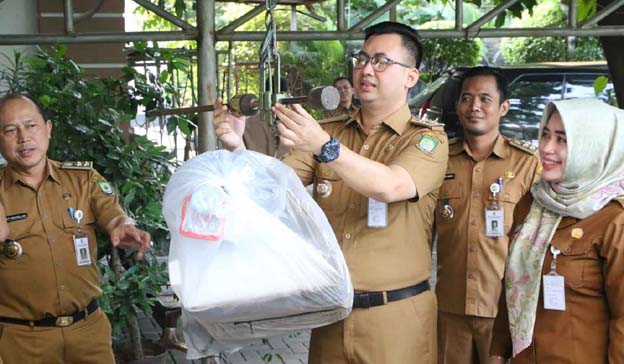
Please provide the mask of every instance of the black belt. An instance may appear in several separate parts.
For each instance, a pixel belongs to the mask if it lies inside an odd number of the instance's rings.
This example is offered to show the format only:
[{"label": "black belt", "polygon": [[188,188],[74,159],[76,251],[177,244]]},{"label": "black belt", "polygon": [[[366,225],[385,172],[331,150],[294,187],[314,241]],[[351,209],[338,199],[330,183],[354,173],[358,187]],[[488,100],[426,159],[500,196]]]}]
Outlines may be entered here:
[{"label": "black belt", "polygon": [[386,294],[387,302],[392,302],[415,296],[430,289],[428,279],[413,286],[400,289],[383,292],[358,292],[354,293],[353,308],[366,308],[384,305],[384,293]]},{"label": "black belt", "polygon": [[97,300],[94,298],[84,310],[76,312],[68,316],[50,317],[35,321],[14,318],[0,317],[0,322],[13,324],[17,324],[30,326],[49,327],[65,327],[82,320],[89,315],[95,312],[99,307]]}]

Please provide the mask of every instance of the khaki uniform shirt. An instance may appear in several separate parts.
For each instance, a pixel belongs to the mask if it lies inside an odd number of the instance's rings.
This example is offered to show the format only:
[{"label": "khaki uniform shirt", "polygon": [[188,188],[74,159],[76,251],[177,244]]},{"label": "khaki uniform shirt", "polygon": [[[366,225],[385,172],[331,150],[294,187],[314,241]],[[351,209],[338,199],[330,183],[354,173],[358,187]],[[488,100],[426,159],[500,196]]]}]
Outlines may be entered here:
[{"label": "khaki uniform shirt", "polygon": [[277,141],[269,125],[261,118],[259,114],[247,118],[245,125],[245,130],[243,136],[243,140],[247,149],[270,156],[280,157],[288,152],[288,148],[280,144],[277,148],[277,154],[276,149]]},{"label": "khaki uniform shirt", "polygon": [[325,118],[332,118],[345,115],[352,116],[356,114],[358,110],[358,106],[357,108],[353,102],[348,109],[343,107],[344,106],[340,105],[334,110],[330,110],[324,111],[323,116]]},{"label": "khaki uniform shirt", "polygon": [[[496,317],[505,263],[508,251],[508,240],[506,236],[496,238],[486,237],[485,218],[485,208],[492,199],[490,185],[497,182],[497,178],[503,177],[502,193],[498,196],[499,206],[504,210],[504,232],[508,232],[512,223],[513,211],[515,206],[537,178],[539,161],[532,148],[518,144],[518,148],[512,146],[507,138],[499,136],[495,143],[493,151],[489,157],[478,162],[471,157],[468,147],[462,139],[450,144],[449,159],[445,180],[440,190],[436,211],[436,223],[438,234],[437,252],[438,268],[436,291],[440,311],[450,313],[492,318]],[[452,217],[449,217],[448,206],[452,209]]]},{"label": "khaki uniform shirt", "polygon": [[[551,243],[562,252],[557,256],[556,271],[565,279],[565,311],[544,310],[543,290],[540,286],[540,295],[537,307],[536,319],[532,345],[520,353],[510,363],[515,364],[542,363],[554,364],[575,363],[608,364],[624,363],[624,270],[624,201],[613,201],[596,213],[582,220],[564,216],[558,227]],[[496,319],[491,350],[493,354],[511,357],[511,341],[504,293],[501,298],[501,309]],[[516,221],[522,224],[529,211],[533,198],[529,193],[518,205],[516,212]],[[542,274],[548,274],[553,256],[548,249],[544,261]],[[572,229],[581,229],[583,235],[577,239],[572,238]]]},{"label": "khaki uniform shirt", "polygon": [[[433,212],[438,189],[442,182],[448,155],[448,142],[442,128],[417,121],[406,105],[376,126],[366,136],[361,126],[359,112],[352,120],[332,122],[322,125],[328,133],[340,140],[341,144],[360,155],[383,164],[401,166],[413,177],[418,193],[418,199],[406,200],[388,204],[388,225],[384,228],[371,228],[367,227],[368,199],[347,186],[327,164],[318,164],[310,153],[292,151],[282,160],[294,169],[305,185],[314,183],[314,197],[325,213],[335,233],[349,268],[354,288],[361,291],[380,291],[404,288],[418,283],[430,277]],[[436,148],[430,149],[431,144],[432,140]]]},{"label": "khaki uniform shirt", "polygon": [[[0,201],[4,206],[11,231],[10,239],[18,241],[23,248],[23,254],[15,259],[10,259],[3,254],[0,255],[0,316],[30,320],[38,320],[48,316],[66,315],[85,308],[92,299],[101,295],[97,265],[97,245],[94,227],[96,223],[103,228],[114,218],[124,214],[118,202],[117,196],[112,193],[107,194],[106,184],[97,183],[106,181],[93,169],[85,170],[63,169],[58,162],[48,161],[48,176],[37,191],[23,183],[17,173],[9,167],[0,169]],[[73,238],[78,229],[78,223],[69,216],[68,208],[81,209],[84,216],[80,227],[88,236],[92,265],[78,267]]]}]

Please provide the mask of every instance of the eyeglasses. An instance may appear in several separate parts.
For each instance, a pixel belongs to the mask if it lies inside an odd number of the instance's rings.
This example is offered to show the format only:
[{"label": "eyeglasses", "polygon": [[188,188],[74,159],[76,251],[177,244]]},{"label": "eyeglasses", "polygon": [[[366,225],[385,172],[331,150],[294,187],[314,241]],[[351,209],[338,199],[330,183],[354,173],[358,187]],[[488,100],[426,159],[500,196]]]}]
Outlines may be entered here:
[{"label": "eyeglasses", "polygon": [[379,72],[383,72],[389,65],[395,64],[407,68],[415,68],[411,66],[400,62],[399,62],[387,57],[382,54],[375,54],[371,56],[363,52],[359,52],[352,55],[353,65],[355,69],[359,69],[363,68],[370,62],[372,67],[374,71]]}]

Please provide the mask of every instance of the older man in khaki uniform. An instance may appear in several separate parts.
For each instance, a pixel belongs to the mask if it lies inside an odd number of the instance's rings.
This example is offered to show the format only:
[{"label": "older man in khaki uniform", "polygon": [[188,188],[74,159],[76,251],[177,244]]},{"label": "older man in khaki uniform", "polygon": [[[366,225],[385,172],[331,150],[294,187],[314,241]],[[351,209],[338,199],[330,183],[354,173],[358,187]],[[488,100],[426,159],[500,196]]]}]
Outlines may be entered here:
[{"label": "older man in khaki uniform", "polygon": [[53,123],[44,117],[40,107],[31,99],[18,95],[0,97],[0,152],[7,161],[8,165],[0,170],[0,201],[6,213],[10,234],[0,257],[0,356],[5,364],[109,364],[114,362],[111,344],[111,327],[105,315],[98,307],[97,299],[101,294],[97,264],[96,225],[110,235],[113,245],[124,248],[138,247],[140,258],[149,246],[150,235],[136,228],[133,221],[124,214],[110,185],[86,162],[59,163],[48,159],[46,155]]},{"label": "older man in khaki uniform", "polygon": [[[377,364],[436,363],[436,300],[429,288],[432,222],[437,192],[442,181],[448,154],[448,143],[440,125],[421,122],[412,116],[405,101],[408,90],[416,83],[422,51],[415,30],[399,23],[385,22],[368,28],[362,50],[354,58],[354,83],[362,103],[360,111],[352,118],[326,123],[322,127],[298,105],[290,109],[278,104],[273,109],[277,116],[283,144],[292,148],[282,161],[294,168],[304,184],[314,183],[314,197],[327,215],[344,253],[356,293],[353,312],[346,320],[312,331],[309,364]],[[215,133],[229,150],[245,148],[240,138],[245,122],[228,115],[221,108],[215,115]]]},{"label": "older man in khaki uniform", "polygon": [[490,342],[501,290],[501,281],[508,249],[507,235],[512,224],[514,207],[538,177],[539,161],[535,154],[536,149],[527,142],[506,139],[499,132],[499,119],[507,113],[509,106],[507,81],[497,70],[486,67],[478,67],[467,71],[464,76],[457,106],[457,113],[464,130],[464,138],[450,141],[448,166],[444,182],[440,190],[435,216],[438,235],[438,272],[436,290],[439,305],[438,328],[438,363],[443,364],[463,364],[488,363]]}]

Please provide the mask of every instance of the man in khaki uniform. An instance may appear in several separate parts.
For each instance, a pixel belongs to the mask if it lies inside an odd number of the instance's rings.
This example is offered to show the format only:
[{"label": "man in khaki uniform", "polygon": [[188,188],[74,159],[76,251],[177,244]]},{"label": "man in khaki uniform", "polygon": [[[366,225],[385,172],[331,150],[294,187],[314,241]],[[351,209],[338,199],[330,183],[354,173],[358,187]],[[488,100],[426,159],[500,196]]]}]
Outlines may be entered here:
[{"label": "man in khaki uniform", "polygon": [[339,92],[340,97],[340,101],[338,107],[334,110],[325,111],[324,116],[326,118],[333,118],[344,115],[353,116],[357,110],[356,106],[353,102],[354,91],[353,86],[351,82],[348,78],[342,76],[334,79],[333,85]]},{"label": "man in khaki uniform", "polygon": [[[422,122],[412,116],[406,103],[407,91],[417,82],[422,51],[416,32],[401,23],[383,22],[366,29],[366,39],[361,52],[354,56],[354,83],[362,103],[360,111],[352,118],[326,123],[322,127],[298,105],[290,109],[278,103],[273,109],[278,117],[282,143],[292,148],[282,161],[293,167],[305,185],[313,182],[315,199],[326,213],[344,253],[356,293],[353,312],[347,319],[312,331],[309,363],[391,364],[436,363],[436,297],[429,289],[433,213],[438,189],[442,181],[448,154],[448,143],[440,125]],[[219,108],[215,118],[215,133],[229,150],[244,149],[240,136],[244,127],[244,121],[231,116]]]},{"label": "man in khaki uniform", "polygon": [[539,161],[535,153],[536,149],[528,143],[504,138],[499,132],[499,121],[509,110],[508,84],[504,76],[494,69],[487,67],[477,67],[467,71],[464,76],[457,106],[457,113],[464,130],[464,138],[450,141],[448,166],[444,182],[440,190],[436,210],[438,272],[436,290],[438,301],[438,360],[439,364],[487,363],[489,359],[489,348],[494,320],[496,316],[508,246],[507,234],[512,223],[513,209],[538,176]]},{"label": "man in khaki uniform", "polygon": [[140,258],[149,246],[150,234],[136,228],[133,220],[125,215],[110,185],[86,162],[58,163],[46,157],[53,124],[44,117],[42,110],[32,99],[19,95],[8,95],[0,98],[0,152],[8,164],[0,170],[0,198],[10,230],[10,240],[5,241],[0,259],[0,355],[5,364],[109,364],[114,362],[111,344],[111,328],[106,316],[98,307],[97,299],[101,294],[97,264],[96,225],[109,235],[114,246],[125,248],[138,247]]}]

